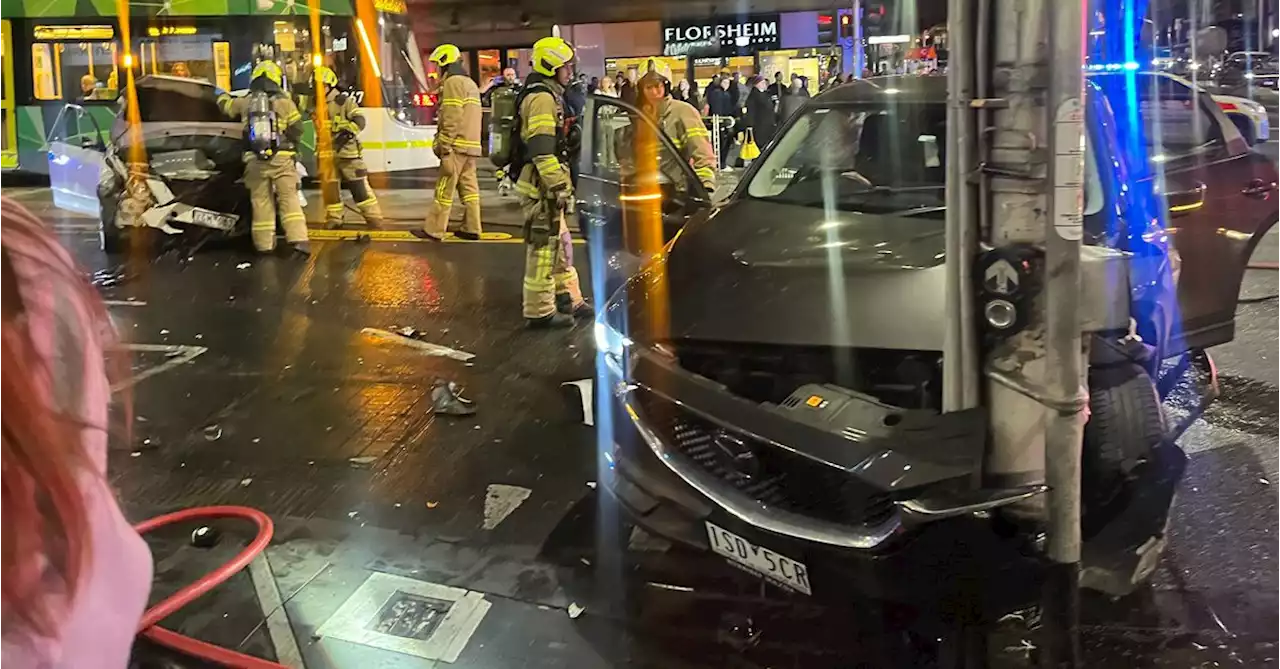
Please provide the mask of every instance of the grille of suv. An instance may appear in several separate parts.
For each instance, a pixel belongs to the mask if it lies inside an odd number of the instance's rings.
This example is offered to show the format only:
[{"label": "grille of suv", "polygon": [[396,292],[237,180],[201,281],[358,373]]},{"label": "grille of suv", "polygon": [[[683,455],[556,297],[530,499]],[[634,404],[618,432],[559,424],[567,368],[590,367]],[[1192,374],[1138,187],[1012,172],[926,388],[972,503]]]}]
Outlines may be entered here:
[{"label": "grille of suv", "polygon": [[[703,470],[732,485],[743,493],[764,504],[817,519],[849,525],[877,525],[894,512],[890,496],[872,490],[844,471],[766,443],[726,430],[656,395],[641,391],[638,395],[644,418],[668,445],[687,456]],[[745,458],[750,462],[735,462],[715,440],[727,438],[751,454]]]}]

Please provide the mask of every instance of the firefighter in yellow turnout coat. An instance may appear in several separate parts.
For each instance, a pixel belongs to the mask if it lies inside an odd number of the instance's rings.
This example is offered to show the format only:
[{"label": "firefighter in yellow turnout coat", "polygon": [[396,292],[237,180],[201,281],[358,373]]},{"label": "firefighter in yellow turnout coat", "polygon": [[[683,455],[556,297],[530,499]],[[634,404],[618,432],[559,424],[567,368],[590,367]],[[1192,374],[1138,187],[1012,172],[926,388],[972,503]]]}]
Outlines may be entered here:
[{"label": "firefighter in yellow turnout coat", "polygon": [[[362,146],[357,136],[367,123],[353,95],[338,89],[338,79],[333,70],[326,66],[319,66],[316,72],[325,90],[327,111],[335,150],[336,166],[342,187],[350,193],[367,226],[373,229],[380,228],[383,221],[378,201],[368,182],[368,171],[362,155]],[[343,222],[344,204],[340,201],[326,204],[325,215],[327,228],[340,228]]]},{"label": "firefighter in yellow turnout coat", "polygon": [[440,67],[442,73],[436,135],[433,147],[441,162],[432,206],[421,233],[414,232],[418,237],[440,240],[445,238],[455,191],[459,194],[464,207],[464,224],[455,236],[468,240],[479,240],[482,231],[479,186],[476,173],[476,161],[481,155],[481,100],[477,84],[465,74],[459,62],[461,52],[455,45],[445,44],[435,49],[428,59]]},{"label": "firefighter in yellow turnout coat", "polygon": [[[714,192],[717,182],[717,160],[711,141],[710,131],[704,126],[700,112],[687,102],[673,99],[669,94],[672,85],[670,68],[665,63],[651,58],[646,72],[641,78],[638,85],[640,93],[638,104],[642,110],[655,119],[659,128],[673,143],[680,152],[682,158],[690,164],[698,178],[709,194]],[[670,163],[670,155],[661,151],[660,156],[666,160],[660,162],[659,170],[676,184],[683,184],[685,180],[680,169]]]},{"label": "firefighter in yellow turnout coat", "polygon": [[251,235],[255,248],[262,253],[274,250],[277,209],[287,241],[294,250],[303,254],[309,253],[306,219],[298,197],[299,180],[295,163],[296,146],[303,132],[301,113],[282,87],[283,73],[277,64],[271,61],[261,61],[254,67],[248,95],[234,99],[225,92],[220,93],[217,102],[223,113],[244,123],[246,143],[244,180],[249,191],[252,207]]},{"label": "firefighter in yellow turnout coat", "polygon": [[520,143],[517,151],[523,158],[515,188],[521,199],[526,245],[526,262],[523,286],[523,314],[530,328],[571,327],[575,318],[590,318],[594,311],[583,299],[572,257],[571,237],[564,219],[565,213],[572,211],[574,199],[563,136],[564,111],[563,94],[572,72],[573,48],[558,36],[539,39],[533,46],[532,65],[534,71],[526,81],[518,107]]}]

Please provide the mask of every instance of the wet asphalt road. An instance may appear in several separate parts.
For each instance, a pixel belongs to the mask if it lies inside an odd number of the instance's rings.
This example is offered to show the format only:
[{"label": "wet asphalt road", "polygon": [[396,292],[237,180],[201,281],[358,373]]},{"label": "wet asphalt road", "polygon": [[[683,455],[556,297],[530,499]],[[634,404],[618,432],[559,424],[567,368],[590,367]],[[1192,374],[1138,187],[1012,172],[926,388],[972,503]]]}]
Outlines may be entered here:
[{"label": "wet asphalt road", "polygon": [[[490,607],[455,661],[460,667],[907,667],[936,665],[944,630],[859,601],[835,610],[788,597],[706,557],[686,555],[635,535],[623,567],[607,548],[613,510],[595,494],[594,434],[567,409],[561,383],[590,376],[593,362],[589,327],[565,333],[525,333],[519,311],[522,246],[502,243],[448,244],[326,242],[307,260],[251,257],[232,249],[208,249],[183,268],[173,261],[138,263],[137,279],[105,290],[112,316],[133,348],[134,437],[113,442],[110,474],[131,519],[191,506],[238,503],[265,510],[277,523],[276,539],[267,554],[274,579],[242,574],[172,619],[169,625],[219,644],[296,664],[280,632],[290,628],[305,667],[433,667],[437,661],[368,646],[368,634],[337,625],[380,573],[479,593]],[[1180,443],[1191,457],[1172,521],[1170,544],[1152,587],[1117,603],[1086,596],[1081,628],[1088,667],[1273,666],[1277,653],[1277,304],[1272,299],[1240,306],[1236,341],[1215,351],[1225,395]],[[244,528],[218,523],[226,538],[212,550],[190,548],[185,527],[153,536],[158,597],[199,576],[246,538]],[[53,220],[64,240],[91,272],[117,264],[98,253],[89,220],[48,210],[44,194],[31,190],[20,197]],[[361,334],[363,327],[413,326],[428,341],[476,355],[470,362],[431,356]],[[474,418],[436,417],[427,411],[432,383],[454,379],[479,406]],[[992,666],[1029,666],[1036,637],[1015,632],[987,640]],[[1275,271],[1249,271],[1243,294],[1254,298],[1276,294]],[[142,645],[138,666],[200,666],[173,659]],[[1276,233],[1262,243],[1255,261],[1277,261]],[[759,633],[743,651],[734,627]],[[283,607],[265,606],[273,586]]]}]

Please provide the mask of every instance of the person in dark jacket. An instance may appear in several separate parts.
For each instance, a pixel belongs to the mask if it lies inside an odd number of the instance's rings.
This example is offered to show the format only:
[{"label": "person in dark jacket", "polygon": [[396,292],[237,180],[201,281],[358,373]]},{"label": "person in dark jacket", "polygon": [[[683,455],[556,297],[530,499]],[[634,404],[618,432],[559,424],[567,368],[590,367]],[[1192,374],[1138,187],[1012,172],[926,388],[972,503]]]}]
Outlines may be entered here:
[{"label": "person in dark jacket", "polygon": [[723,170],[730,162],[729,150],[732,143],[734,124],[740,113],[739,109],[736,105],[736,92],[730,91],[734,83],[727,77],[719,77],[715,87],[708,90],[707,101],[709,112],[718,127],[720,138],[720,165]]},{"label": "person in dark jacket", "polygon": [[773,137],[777,124],[777,117],[773,100],[767,90],[767,80],[758,76],[752,79],[753,87],[747,98],[746,111],[742,118],[742,127],[751,129],[756,144],[762,149]]},{"label": "person in dark jacket", "polygon": [[780,122],[786,120],[803,106],[811,96],[808,90],[806,78],[798,74],[793,74],[791,80],[791,86],[788,91],[780,100],[778,117]]}]

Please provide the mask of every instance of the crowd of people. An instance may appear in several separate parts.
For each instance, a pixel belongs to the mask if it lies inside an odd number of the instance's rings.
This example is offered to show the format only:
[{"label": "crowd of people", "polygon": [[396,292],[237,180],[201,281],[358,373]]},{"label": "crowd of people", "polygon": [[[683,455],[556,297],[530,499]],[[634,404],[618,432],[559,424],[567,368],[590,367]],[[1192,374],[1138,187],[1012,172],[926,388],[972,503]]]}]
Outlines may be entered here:
[{"label": "crowd of people", "polygon": [[[671,98],[687,103],[700,112],[708,126],[719,135],[719,170],[730,170],[741,161],[740,148],[744,141],[751,140],[761,147],[767,144],[783,121],[796,111],[811,97],[808,78],[799,74],[792,74],[789,83],[781,72],[775,73],[772,80],[759,75],[747,77],[741,71],[732,71],[723,69],[701,90],[687,78],[679,78],[671,89]],[[595,94],[620,98],[634,105],[637,100],[637,85],[640,74],[634,67],[611,77],[593,77],[585,88]],[[822,91],[853,80],[853,75],[832,74],[821,86]]]}]

